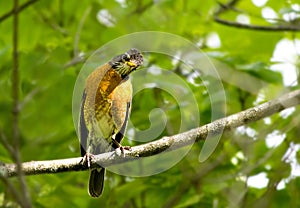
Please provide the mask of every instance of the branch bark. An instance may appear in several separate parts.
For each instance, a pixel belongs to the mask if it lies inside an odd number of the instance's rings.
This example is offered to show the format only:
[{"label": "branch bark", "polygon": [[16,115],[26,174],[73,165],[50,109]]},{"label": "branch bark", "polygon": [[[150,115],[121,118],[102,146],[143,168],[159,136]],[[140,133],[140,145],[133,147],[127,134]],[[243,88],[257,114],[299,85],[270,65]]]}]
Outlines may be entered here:
[{"label": "branch bark", "polygon": [[[207,135],[216,135],[221,134],[225,131],[231,130],[237,127],[251,123],[286,109],[300,104],[300,90],[296,90],[285,94],[275,99],[257,106],[229,116],[197,128],[189,130],[189,131],[175,135],[162,138],[158,140],[141,145],[135,146],[129,151],[125,151],[124,154],[120,155],[115,151],[97,155],[91,158],[91,168],[96,168],[100,164],[105,167],[138,159],[139,158],[152,156],[160,153],[164,151],[170,151],[193,143],[202,140],[209,139]],[[57,160],[24,162],[22,165],[23,174],[28,175],[65,172],[70,171],[82,171],[90,169],[86,164],[82,163],[82,157],[76,157],[78,158],[61,159]],[[16,164],[4,164],[0,166],[0,174],[9,177],[16,176],[18,173]]]}]

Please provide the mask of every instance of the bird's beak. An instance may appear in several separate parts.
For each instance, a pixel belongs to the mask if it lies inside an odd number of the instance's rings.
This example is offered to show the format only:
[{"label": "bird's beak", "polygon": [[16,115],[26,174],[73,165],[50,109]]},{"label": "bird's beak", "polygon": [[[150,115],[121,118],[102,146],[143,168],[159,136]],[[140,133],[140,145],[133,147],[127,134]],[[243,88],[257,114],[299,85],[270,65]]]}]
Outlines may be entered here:
[{"label": "bird's beak", "polygon": [[127,65],[131,67],[137,67],[137,64],[133,62],[129,61],[125,63],[127,64]]}]

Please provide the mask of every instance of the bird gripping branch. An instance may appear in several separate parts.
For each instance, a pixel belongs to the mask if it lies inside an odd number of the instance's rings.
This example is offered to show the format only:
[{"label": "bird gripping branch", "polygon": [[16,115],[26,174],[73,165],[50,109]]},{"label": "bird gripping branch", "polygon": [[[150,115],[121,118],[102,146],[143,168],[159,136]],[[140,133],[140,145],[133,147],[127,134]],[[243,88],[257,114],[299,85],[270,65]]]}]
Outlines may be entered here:
[{"label": "bird gripping branch", "polygon": [[[132,92],[132,86],[128,75],[143,64],[143,57],[139,50],[132,48],[125,53],[114,57],[107,63],[97,68],[90,74],[86,80],[85,89],[83,93],[80,114],[79,123],[81,154],[89,166],[90,157],[93,155],[99,154],[110,151],[119,147],[122,148],[120,144],[125,132],[131,108]],[[103,192],[105,168],[100,166],[97,168],[91,170],[88,189],[89,193],[92,197],[99,197]]]}]

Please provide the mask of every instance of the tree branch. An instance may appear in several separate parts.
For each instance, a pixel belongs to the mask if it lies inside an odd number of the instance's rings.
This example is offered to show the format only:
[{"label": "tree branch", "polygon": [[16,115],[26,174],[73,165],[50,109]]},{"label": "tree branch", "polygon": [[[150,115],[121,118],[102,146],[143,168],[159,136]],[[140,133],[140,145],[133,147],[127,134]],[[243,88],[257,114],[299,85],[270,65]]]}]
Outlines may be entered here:
[{"label": "tree branch", "polygon": [[300,27],[297,25],[291,25],[293,24],[287,25],[279,25],[273,26],[261,25],[245,24],[234,21],[227,20],[220,18],[220,15],[230,10],[237,10],[233,7],[237,4],[238,0],[231,0],[233,1],[229,1],[227,4],[223,4],[219,3],[220,7],[219,8],[214,14],[214,20],[219,23],[225,25],[233,27],[240,28],[255,30],[266,31],[300,31]]},{"label": "tree branch", "polygon": [[[104,153],[91,158],[91,168],[96,168],[99,163],[105,167],[115,164],[123,163],[129,161],[136,160],[139,158],[152,156],[160,153],[164,151],[171,151],[198,141],[208,139],[207,135],[217,135],[221,134],[225,131],[231,130],[239,126],[254,122],[261,119],[272,115],[283,110],[300,104],[300,90],[296,90],[283,95],[282,96],[260,105],[243,111],[191,130],[176,135],[165,137],[155,141],[133,147],[130,151],[125,151],[123,155],[119,155],[115,152]],[[76,158],[64,159],[59,160],[39,161],[26,162],[22,164],[22,169],[24,174],[28,175],[74,171],[81,171],[89,169],[86,164],[83,164],[81,156]],[[15,164],[3,164],[0,168],[0,174],[4,174],[8,177],[16,176],[18,172]]]},{"label": "tree branch", "polygon": [[[19,129],[19,84],[20,86],[19,77],[19,67],[18,34],[18,29],[19,21],[18,17],[19,7],[19,0],[14,0],[13,19],[13,44],[12,42],[13,48],[13,58],[12,81],[12,96],[13,100],[12,113],[13,113],[12,120],[12,135],[13,141],[14,151],[12,155],[16,164],[16,171],[21,188],[21,197],[22,201],[18,201],[22,207],[30,208],[31,206],[30,198],[25,179],[24,175],[22,171],[22,163],[19,145],[20,134]],[[15,199],[19,200],[19,196]],[[9,188],[12,190],[12,186]]]},{"label": "tree branch", "polygon": [[269,26],[257,25],[243,24],[238,22],[225,20],[220,18],[218,15],[215,15],[214,18],[215,21],[224,25],[230,26],[232,27],[248,29],[254,30],[269,31],[300,31],[300,27],[295,25],[287,25]]}]

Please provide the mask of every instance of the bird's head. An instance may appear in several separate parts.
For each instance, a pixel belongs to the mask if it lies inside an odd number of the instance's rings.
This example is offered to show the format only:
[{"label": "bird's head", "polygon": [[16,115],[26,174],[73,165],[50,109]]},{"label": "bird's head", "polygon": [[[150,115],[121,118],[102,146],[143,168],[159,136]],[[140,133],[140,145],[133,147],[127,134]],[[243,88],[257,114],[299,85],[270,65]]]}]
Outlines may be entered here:
[{"label": "bird's head", "polygon": [[131,73],[133,71],[143,64],[143,57],[140,51],[134,48],[131,48],[125,53],[114,57],[109,63],[112,67],[114,69],[123,77],[125,77]]}]

